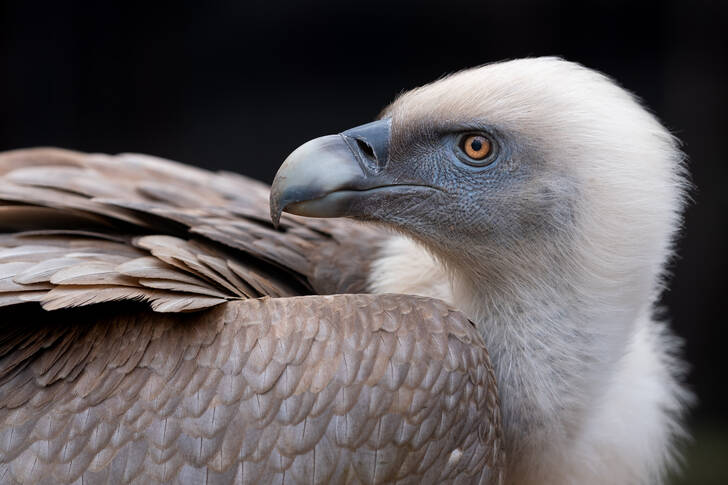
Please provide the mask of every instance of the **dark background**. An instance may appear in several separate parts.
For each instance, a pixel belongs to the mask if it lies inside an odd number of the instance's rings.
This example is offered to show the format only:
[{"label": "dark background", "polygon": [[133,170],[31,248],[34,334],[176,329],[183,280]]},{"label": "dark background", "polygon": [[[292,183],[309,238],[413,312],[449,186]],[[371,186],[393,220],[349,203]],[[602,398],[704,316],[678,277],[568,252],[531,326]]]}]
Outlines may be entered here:
[{"label": "dark background", "polygon": [[527,56],[559,55],[605,72],[638,95],[684,143],[695,185],[671,285],[664,299],[675,330],[686,339],[685,353],[692,368],[688,381],[700,398],[690,422],[697,439],[687,450],[687,483],[727,483],[728,428],[726,380],[724,376],[727,244],[728,174],[726,152],[728,57],[728,4],[720,1],[673,1],[657,3],[626,1],[405,1],[335,1],[323,2],[175,2],[168,5],[121,2],[0,2],[0,149],[47,145],[111,153],[130,151],[149,153],[213,169],[230,169],[270,182],[282,159],[299,144],[315,136],[336,132],[370,120],[400,92],[459,69],[497,60]]}]

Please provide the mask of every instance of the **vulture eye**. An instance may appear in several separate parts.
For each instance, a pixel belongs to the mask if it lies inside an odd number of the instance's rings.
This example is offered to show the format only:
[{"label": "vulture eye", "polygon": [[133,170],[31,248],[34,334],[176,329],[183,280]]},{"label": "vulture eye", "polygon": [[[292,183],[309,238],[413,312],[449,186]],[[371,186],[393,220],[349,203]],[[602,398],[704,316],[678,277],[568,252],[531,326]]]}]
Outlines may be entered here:
[{"label": "vulture eye", "polygon": [[469,134],[462,137],[460,144],[460,148],[468,157],[468,163],[478,166],[483,166],[490,163],[489,156],[492,152],[492,143],[488,138],[481,134]]}]

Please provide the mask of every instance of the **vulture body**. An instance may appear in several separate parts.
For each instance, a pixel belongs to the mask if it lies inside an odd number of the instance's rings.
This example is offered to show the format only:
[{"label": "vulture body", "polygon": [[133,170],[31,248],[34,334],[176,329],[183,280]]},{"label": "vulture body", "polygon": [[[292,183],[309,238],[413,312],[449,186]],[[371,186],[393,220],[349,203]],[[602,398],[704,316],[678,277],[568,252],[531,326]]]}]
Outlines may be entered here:
[{"label": "vulture body", "polygon": [[285,214],[277,231],[268,220],[268,188],[260,183],[231,173],[217,174],[142,155],[91,155],[55,149],[30,149],[0,154],[0,377],[0,484],[147,483],[497,483],[502,470],[503,453],[495,379],[482,340],[466,317],[441,301],[407,295],[363,295],[373,242],[382,237],[378,230],[346,221],[303,220]]},{"label": "vulture body", "polygon": [[675,338],[652,316],[684,201],[685,173],[676,140],[632,96],[603,75],[557,58],[508,61],[460,72],[399,96],[377,121],[305,143],[286,159],[271,188],[233,173],[211,173],[144,155],[89,155],[52,148],[0,153],[0,483],[481,483],[486,484],[659,483],[675,460],[674,441],[681,435],[680,419],[690,396],[682,386]]}]

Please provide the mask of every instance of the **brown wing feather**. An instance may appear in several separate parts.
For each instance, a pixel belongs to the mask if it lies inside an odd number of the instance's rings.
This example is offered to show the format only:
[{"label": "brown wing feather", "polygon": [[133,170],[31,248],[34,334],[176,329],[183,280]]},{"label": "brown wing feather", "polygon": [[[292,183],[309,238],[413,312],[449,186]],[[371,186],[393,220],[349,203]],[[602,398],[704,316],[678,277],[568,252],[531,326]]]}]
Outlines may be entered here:
[{"label": "brown wing feather", "polygon": [[56,314],[68,324],[49,328],[36,307],[24,308],[25,328],[21,332],[17,321],[3,321],[0,343],[0,473],[3,483],[150,483],[163,482],[203,483],[206,479],[216,483],[499,483],[502,460],[499,414],[494,376],[480,337],[465,317],[438,301],[401,295],[338,295],[237,301],[206,312],[183,315],[159,315],[140,308],[104,306],[93,309],[62,310]]},{"label": "brown wing feather", "polygon": [[[381,232],[346,221],[318,221],[285,216],[278,231],[268,221],[268,189],[264,184],[230,173],[219,174],[144,155],[127,154],[111,156],[52,149],[33,149],[0,153],[0,263],[28,263],[0,281],[0,294],[5,306],[23,302],[20,292],[33,293],[36,301],[40,290],[49,291],[43,305],[49,309],[116,299],[141,299],[154,302],[165,291],[184,299],[183,308],[202,308],[225,301],[266,296],[280,297],[316,293],[364,292],[368,264]],[[129,263],[151,257],[165,266],[158,276],[128,273]],[[101,291],[99,297],[91,298],[94,285]],[[153,305],[156,309],[174,307]]]}]

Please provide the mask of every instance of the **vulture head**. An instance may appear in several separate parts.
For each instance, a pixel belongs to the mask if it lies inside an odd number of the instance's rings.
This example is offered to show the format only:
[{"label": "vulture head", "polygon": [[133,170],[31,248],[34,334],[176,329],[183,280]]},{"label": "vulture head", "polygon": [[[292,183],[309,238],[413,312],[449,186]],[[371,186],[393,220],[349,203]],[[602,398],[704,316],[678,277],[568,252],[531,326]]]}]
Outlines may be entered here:
[{"label": "vulture head", "polygon": [[683,195],[682,156],[673,137],[635,98],[602,74],[553,57],[505,62],[466,70],[404,94],[384,110],[379,120],[341,133],[314,139],[295,150],[283,164],[273,185],[270,208],[275,221],[282,210],[313,217],[347,216],[388,225],[419,241],[461,280],[498,299],[500,290],[512,298],[525,290],[564,291],[566,285],[576,298],[609,300],[616,308],[635,312],[653,298],[658,278],[669,251],[672,234],[677,226]]},{"label": "vulture head", "polygon": [[[639,377],[639,372],[625,368],[624,354],[661,355],[663,346],[650,325],[652,306],[661,288],[661,277],[683,206],[685,179],[681,153],[673,136],[629,93],[607,77],[580,65],[555,58],[532,58],[492,64],[459,72],[399,96],[374,122],[304,143],[286,159],[271,188],[271,216],[276,222],[282,211],[313,217],[348,217],[383,224],[405,235],[418,244],[384,247],[381,260],[399,266],[422,264],[422,253],[430,255],[450,287],[448,299],[474,319],[494,360],[501,396],[508,449],[512,477],[534,476],[560,460],[558,448],[546,457],[534,458],[545,443],[571,443],[562,447],[589,467],[598,467],[598,452],[615,453],[626,471],[622,483],[633,483],[633,477],[654,476],[669,451],[666,438],[674,429],[667,412],[633,410],[633,422],[594,411],[607,406],[623,413],[628,399],[645,399],[666,410],[678,409],[676,393],[667,392],[628,397],[620,372]],[[386,264],[375,264],[371,278],[377,291],[401,291]],[[628,436],[641,419],[645,441],[633,445]],[[676,388],[668,378],[640,368],[646,379],[662,379],[665,387]],[[601,448],[590,441],[589,434],[602,434]]]}]

